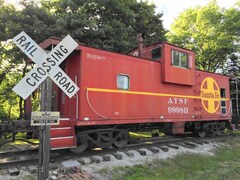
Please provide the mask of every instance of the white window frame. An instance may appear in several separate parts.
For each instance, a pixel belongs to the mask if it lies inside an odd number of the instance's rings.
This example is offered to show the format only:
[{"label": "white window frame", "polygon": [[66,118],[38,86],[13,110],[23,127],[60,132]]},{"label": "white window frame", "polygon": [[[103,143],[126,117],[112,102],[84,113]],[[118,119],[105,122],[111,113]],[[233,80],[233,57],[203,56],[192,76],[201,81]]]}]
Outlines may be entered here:
[{"label": "white window frame", "polygon": [[[189,68],[189,54],[187,53],[172,49],[171,54],[171,62],[173,66],[178,67],[184,68],[187,69]],[[174,64],[174,54],[175,52],[179,53],[178,64],[179,65]],[[185,67],[186,66],[182,66],[182,56],[185,55],[187,56],[187,64],[186,62],[187,66]]]},{"label": "white window frame", "polygon": [[[220,103],[221,114],[227,114],[226,101],[227,100],[221,100]],[[226,89],[224,88],[220,88],[220,92],[221,98],[226,98]],[[222,106],[222,102],[225,102],[225,106]],[[224,90],[224,93],[222,93],[222,90]],[[223,110],[225,110],[225,113],[223,113]]]},{"label": "white window frame", "polygon": [[[129,75],[125,74],[118,74],[117,77],[117,88],[121,90],[129,90],[130,86],[130,80]],[[123,82],[123,84],[121,84],[122,82],[121,83],[119,77],[123,77],[127,78],[127,82]]]}]

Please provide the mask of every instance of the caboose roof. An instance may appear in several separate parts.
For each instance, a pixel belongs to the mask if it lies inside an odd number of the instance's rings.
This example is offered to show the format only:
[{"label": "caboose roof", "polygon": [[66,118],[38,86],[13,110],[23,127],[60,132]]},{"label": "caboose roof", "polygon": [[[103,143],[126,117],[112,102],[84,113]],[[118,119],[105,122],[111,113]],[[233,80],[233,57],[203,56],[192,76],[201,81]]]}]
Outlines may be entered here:
[{"label": "caboose roof", "polygon": [[[51,36],[51,37],[45,40],[41,43],[39,45],[42,49],[46,50],[50,50],[58,44],[62,39],[63,38],[59,38],[57,37]],[[25,61],[28,63],[32,63],[34,62],[30,59],[28,57]],[[84,45],[85,44],[81,43],[78,42],[79,45]],[[79,46],[76,48],[76,50],[80,50]]]},{"label": "caboose roof", "polygon": [[[53,45],[54,48],[62,39],[63,38],[53,37],[54,36],[50,37],[51,38],[47,39],[41,43],[39,44],[41,48],[45,49],[46,50],[51,50]],[[80,45],[84,45],[86,44],[80,43],[78,41],[76,42]],[[79,46],[75,49],[78,50],[79,50]]]},{"label": "caboose roof", "polygon": [[[150,44],[143,47],[144,48],[145,48],[158,45],[165,44],[175,47],[183,49],[194,52],[195,51],[186,48],[175,45],[168,42],[162,41],[161,42]],[[127,53],[127,54],[138,49],[139,48],[135,48],[133,49],[128,52]]]}]

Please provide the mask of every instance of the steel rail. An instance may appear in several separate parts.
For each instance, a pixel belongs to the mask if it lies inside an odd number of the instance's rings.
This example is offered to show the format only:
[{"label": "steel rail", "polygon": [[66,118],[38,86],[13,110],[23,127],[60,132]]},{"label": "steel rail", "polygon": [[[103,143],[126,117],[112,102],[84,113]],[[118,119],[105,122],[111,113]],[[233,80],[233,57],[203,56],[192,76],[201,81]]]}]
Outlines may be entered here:
[{"label": "steel rail", "polygon": [[[145,148],[167,146],[171,148],[172,143],[177,145],[182,146],[185,144],[187,148],[189,144],[189,142],[192,142],[196,144],[207,143],[213,141],[218,141],[228,137],[232,135],[230,134],[218,137],[201,138],[193,137],[171,137],[147,138],[141,139],[139,143],[130,144],[123,148],[112,148],[100,150],[94,150],[94,149],[86,152],[80,153],[73,153],[69,151],[65,150],[51,151],[51,155],[50,160],[52,162],[60,162],[66,160],[72,159],[73,158],[92,157],[98,155],[103,155],[116,153],[118,151],[127,152],[125,151],[132,150],[137,150],[141,148]],[[14,167],[22,165],[33,165],[38,163],[38,160],[35,156],[34,158],[22,160],[14,160],[6,162],[1,162],[0,165],[0,169],[5,168]],[[14,151],[15,152],[12,152],[0,153],[0,158],[3,157],[7,157],[7,155],[11,156],[13,155],[17,155],[14,153],[17,153],[19,157],[20,152],[24,153],[28,151]],[[34,150],[28,150],[33,153],[37,152],[37,149],[32,149]]]}]

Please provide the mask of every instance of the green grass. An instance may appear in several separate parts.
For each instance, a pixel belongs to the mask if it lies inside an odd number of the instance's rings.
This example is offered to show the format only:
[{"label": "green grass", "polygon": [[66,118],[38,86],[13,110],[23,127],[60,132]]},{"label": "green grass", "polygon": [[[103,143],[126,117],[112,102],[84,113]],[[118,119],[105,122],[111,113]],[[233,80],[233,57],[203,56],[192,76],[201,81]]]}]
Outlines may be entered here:
[{"label": "green grass", "polygon": [[135,138],[146,138],[144,137],[148,138],[146,137],[152,137],[151,134],[152,133],[139,133],[129,132],[130,137]]},{"label": "green grass", "polygon": [[147,138],[152,137],[152,134],[155,133],[159,133],[159,136],[163,136],[164,134],[159,132],[158,130],[153,130],[155,131],[147,132],[136,132],[138,133],[134,132],[129,132],[130,137],[135,138]]},{"label": "green grass", "polygon": [[[13,142],[12,141],[11,143],[11,138],[7,139],[10,140],[10,142],[5,144],[4,145],[0,147],[0,152],[8,151],[8,150],[12,148],[11,145],[19,145],[28,144],[28,142],[17,140]],[[17,139],[19,138],[21,139],[25,139],[26,135],[26,133],[17,133],[15,138]],[[38,144],[39,143],[39,139],[28,139],[26,140],[35,144]]]},{"label": "green grass", "polygon": [[179,155],[172,159],[162,160],[156,160],[152,162],[148,162],[143,165],[139,165],[131,167],[120,167],[114,168],[111,172],[107,171],[102,171],[104,177],[104,173],[111,174],[111,179],[116,180],[176,180],[174,179],[181,180],[218,180],[222,179],[233,180],[240,179],[240,136],[236,137],[228,138],[226,144],[216,149],[213,156],[207,156],[195,154],[187,154]]},{"label": "green grass", "polygon": [[[17,133],[16,135],[16,139],[18,138],[22,139],[26,139],[26,133]],[[27,142],[21,141],[16,140],[16,141],[10,144],[29,144]],[[27,139],[28,141],[36,144],[39,143],[39,139]]]}]

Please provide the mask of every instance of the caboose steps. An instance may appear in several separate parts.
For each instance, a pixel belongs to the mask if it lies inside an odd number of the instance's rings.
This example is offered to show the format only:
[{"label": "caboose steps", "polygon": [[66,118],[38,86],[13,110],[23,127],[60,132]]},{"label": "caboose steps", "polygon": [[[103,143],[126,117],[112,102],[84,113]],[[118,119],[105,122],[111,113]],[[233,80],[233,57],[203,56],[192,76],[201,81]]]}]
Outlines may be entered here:
[{"label": "caboose steps", "polygon": [[74,122],[67,119],[58,120],[60,121],[58,126],[51,126],[50,133],[50,139],[51,149],[53,150],[57,149],[74,148],[76,147],[76,140],[74,126]]},{"label": "caboose steps", "polygon": [[51,138],[60,137],[64,137],[73,135],[72,134],[72,128],[70,127],[60,127],[58,128],[51,128]]},{"label": "caboose steps", "polygon": [[62,149],[72,148],[76,148],[75,144],[76,140],[75,140],[74,136],[70,136],[66,137],[62,137],[54,138],[50,138],[51,150]]}]

